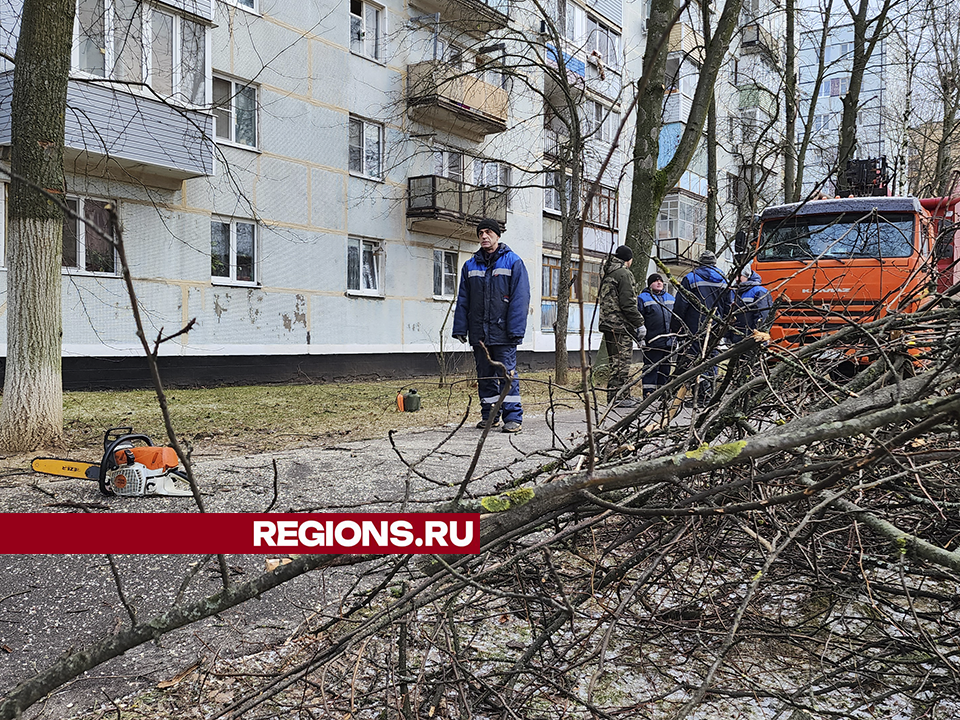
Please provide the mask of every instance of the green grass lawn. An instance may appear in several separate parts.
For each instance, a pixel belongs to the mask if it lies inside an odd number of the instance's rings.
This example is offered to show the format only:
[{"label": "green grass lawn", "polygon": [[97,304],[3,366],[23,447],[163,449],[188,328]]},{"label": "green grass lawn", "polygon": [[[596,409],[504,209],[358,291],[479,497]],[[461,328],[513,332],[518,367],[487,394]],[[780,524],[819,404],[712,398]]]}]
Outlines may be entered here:
[{"label": "green grass lawn", "polygon": [[[449,377],[442,387],[436,377],[402,381],[274,385],[168,390],[167,395],[176,432],[200,453],[208,448],[264,451],[309,444],[330,444],[340,439],[352,440],[384,435],[390,429],[442,426],[459,422],[470,403],[469,424],[480,418],[474,376]],[[65,392],[65,443],[68,449],[100,449],[103,432],[110,427],[127,426],[151,436],[158,445],[167,443],[156,395],[151,391]],[[521,374],[521,393],[525,410],[531,416],[540,414],[549,405],[551,372]],[[420,412],[399,413],[396,402],[397,391],[415,387],[422,398]],[[552,386],[554,402],[576,407],[577,394]],[[580,386],[580,371],[570,371],[570,385]]]}]

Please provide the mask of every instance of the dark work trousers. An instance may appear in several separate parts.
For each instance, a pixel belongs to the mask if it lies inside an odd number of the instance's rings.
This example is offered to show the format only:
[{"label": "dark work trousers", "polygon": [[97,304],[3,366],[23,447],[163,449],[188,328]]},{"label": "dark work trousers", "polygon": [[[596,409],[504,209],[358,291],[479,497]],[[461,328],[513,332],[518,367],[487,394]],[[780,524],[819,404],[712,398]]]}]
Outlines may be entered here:
[{"label": "dark work trousers", "polygon": [[643,391],[645,396],[653,392],[664,385],[669,381],[671,367],[670,362],[671,351],[667,349],[648,347],[644,349],[644,371],[642,383]]},{"label": "dark work trousers", "polygon": [[503,421],[522,423],[522,410],[518,377],[516,369],[516,345],[495,345],[486,347],[492,359],[503,364],[506,368],[509,380],[504,379],[500,368],[492,366],[488,361],[484,349],[478,346],[473,347],[476,364],[478,381],[478,393],[481,405],[481,414],[484,421],[488,420],[492,409],[498,401],[505,382],[509,381],[511,386],[504,400],[501,411]]},{"label": "dark work trousers", "polygon": [[[608,389],[607,398],[608,403],[612,402],[620,389],[629,379],[633,353],[634,338],[629,333],[604,330],[603,334],[608,356],[610,372],[607,385]],[[628,389],[618,397],[622,399],[630,397],[630,393]]]},{"label": "dark work trousers", "polygon": [[[678,358],[677,375],[683,374],[692,367],[701,363],[702,346],[700,336],[692,339]],[[703,404],[711,397],[716,388],[716,383],[718,376],[718,367],[714,365],[704,370],[699,376],[697,393],[699,402]],[[708,357],[712,358],[719,354],[719,350],[713,349]]]}]

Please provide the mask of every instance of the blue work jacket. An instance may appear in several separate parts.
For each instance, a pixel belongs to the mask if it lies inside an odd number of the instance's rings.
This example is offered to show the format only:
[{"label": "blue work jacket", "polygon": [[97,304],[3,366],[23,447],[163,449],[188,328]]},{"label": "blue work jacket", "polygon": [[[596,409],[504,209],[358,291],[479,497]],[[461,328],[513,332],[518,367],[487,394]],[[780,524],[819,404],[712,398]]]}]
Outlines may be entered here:
[{"label": "blue work jacket", "polygon": [[731,291],[731,304],[734,332],[741,338],[749,334],[752,330],[765,327],[772,304],[772,299],[769,291],[762,286],[762,282],[758,273],[753,272],[750,278]]},{"label": "blue work jacket", "polygon": [[481,248],[464,265],[461,272],[459,291],[455,310],[452,336],[467,336],[471,345],[475,346],[482,342],[487,345],[519,345],[524,338],[530,302],[530,289],[528,275],[522,259],[505,244],[500,243],[495,253],[488,259]]},{"label": "blue work jacket", "polygon": [[729,283],[722,273],[713,265],[701,265],[684,276],[674,304],[674,312],[671,324],[671,331],[675,333],[686,333],[694,336],[699,333],[709,317],[713,317],[717,321],[724,320],[729,310],[730,296]]},{"label": "blue work jacket", "polygon": [[646,344],[652,348],[668,349],[672,347],[675,339],[671,335],[671,322],[675,301],[674,296],[664,290],[661,294],[656,294],[648,287],[638,295],[638,308],[643,316],[646,333]]}]

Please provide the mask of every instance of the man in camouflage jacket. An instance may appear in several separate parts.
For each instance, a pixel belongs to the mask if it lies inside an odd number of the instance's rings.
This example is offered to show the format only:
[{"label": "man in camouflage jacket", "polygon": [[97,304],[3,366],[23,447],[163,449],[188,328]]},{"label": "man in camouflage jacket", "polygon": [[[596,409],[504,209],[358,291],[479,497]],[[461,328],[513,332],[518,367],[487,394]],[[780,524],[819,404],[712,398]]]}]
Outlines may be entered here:
[{"label": "man in camouflage jacket", "polygon": [[639,403],[631,397],[629,388],[622,390],[629,378],[634,342],[642,342],[645,332],[643,318],[638,308],[636,284],[632,273],[629,269],[633,261],[633,253],[627,246],[620,246],[606,261],[599,293],[599,329],[603,332],[610,368],[607,397],[608,403],[616,402],[617,407],[634,407]]}]

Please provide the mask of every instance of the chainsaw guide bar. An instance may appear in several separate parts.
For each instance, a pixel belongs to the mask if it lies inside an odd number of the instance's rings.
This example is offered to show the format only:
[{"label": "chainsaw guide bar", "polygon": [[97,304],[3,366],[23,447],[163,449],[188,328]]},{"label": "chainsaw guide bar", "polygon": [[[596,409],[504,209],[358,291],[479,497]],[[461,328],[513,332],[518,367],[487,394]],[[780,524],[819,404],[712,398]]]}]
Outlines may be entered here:
[{"label": "chainsaw guide bar", "polygon": [[83,461],[65,459],[47,458],[40,457],[33,460],[31,465],[34,472],[57,476],[85,479],[99,481],[100,465]]}]

